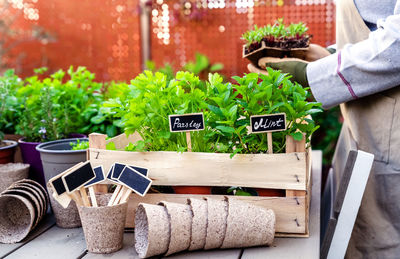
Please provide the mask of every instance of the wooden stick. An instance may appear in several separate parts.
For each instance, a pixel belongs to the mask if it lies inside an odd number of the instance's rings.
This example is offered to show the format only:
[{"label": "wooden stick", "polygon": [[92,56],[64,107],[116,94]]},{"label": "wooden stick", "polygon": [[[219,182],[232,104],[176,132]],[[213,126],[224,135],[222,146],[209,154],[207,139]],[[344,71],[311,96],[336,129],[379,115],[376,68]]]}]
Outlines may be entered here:
[{"label": "wooden stick", "polygon": [[95,191],[92,185],[90,188],[89,186],[89,193],[91,200],[93,208],[94,207],[98,207],[97,200],[96,201]]},{"label": "wooden stick", "polygon": [[192,147],[191,138],[190,131],[187,131],[186,134],[186,139],[188,150],[186,151],[191,152],[192,152]]},{"label": "wooden stick", "polygon": [[273,154],[273,143],[272,136],[272,132],[267,132],[267,136],[268,148],[268,154]]},{"label": "wooden stick", "polygon": [[79,190],[82,197],[83,202],[84,206],[88,207],[92,206],[90,204],[90,202],[87,195],[86,189],[83,187],[82,186]]},{"label": "wooden stick", "polygon": [[82,206],[83,206],[83,202],[81,197],[80,196],[77,192],[74,192],[70,194],[71,199],[74,200],[77,205]]},{"label": "wooden stick", "polygon": [[115,205],[119,204],[119,202],[126,191],[127,188],[124,186],[123,186],[114,202],[113,205]]},{"label": "wooden stick", "polygon": [[122,187],[121,185],[117,185],[116,189],[114,191],[110,200],[109,201],[108,206],[112,206],[114,202]]},{"label": "wooden stick", "polygon": [[132,192],[132,190],[128,188],[128,189],[122,197],[119,203],[121,204],[122,203],[126,202],[129,198]]}]

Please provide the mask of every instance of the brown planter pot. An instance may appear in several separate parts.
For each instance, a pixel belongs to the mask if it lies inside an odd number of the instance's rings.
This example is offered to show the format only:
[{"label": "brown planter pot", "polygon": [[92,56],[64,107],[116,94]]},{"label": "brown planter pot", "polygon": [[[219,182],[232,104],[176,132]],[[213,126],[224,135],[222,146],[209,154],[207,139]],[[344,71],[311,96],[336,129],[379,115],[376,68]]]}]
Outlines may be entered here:
[{"label": "brown planter pot", "polygon": [[28,178],[29,166],[30,165],[19,163],[10,163],[6,164],[1,164],[0,167],[0,192],[2,192],[8,188],[11,184],[20,180]]},{"label": "brown planter pot", "polygon": [[16,141],[8,140],[4,140],[0,142],[0,164],[13,163],[14,161],[14,155],[18,144]]},{"label": "brown planter pot", "polygon": [[123,246],[123,238],[127,206],[127,202],[113,206],[91,207],[87,207],[79,206],[78,210],[82,221],[82,226],[84,233],[88,251],[92,253],[111,253],[120,250]]}]

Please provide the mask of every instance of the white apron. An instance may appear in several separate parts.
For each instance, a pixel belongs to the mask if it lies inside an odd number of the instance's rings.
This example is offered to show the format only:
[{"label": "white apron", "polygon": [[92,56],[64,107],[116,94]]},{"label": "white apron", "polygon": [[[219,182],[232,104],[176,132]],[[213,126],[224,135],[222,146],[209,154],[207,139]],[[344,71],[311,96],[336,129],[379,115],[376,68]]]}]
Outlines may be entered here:
[{"label": "white apron", "polygon": [[[357,149],[375,154],[375,159],[348,247],[345,258],[400,258],[400,88],[396,88],[384,92],[342,104],[341,109],[344,119],[343,127],[338,142],[333,162],[334,173],[337,179],[343,171],[347,155],[350,149]],[[355,43],[367,39],[370,31],[359,14],[353,0],[338,0],[337,7],[336,38],[339,50],[347,43]]]}]

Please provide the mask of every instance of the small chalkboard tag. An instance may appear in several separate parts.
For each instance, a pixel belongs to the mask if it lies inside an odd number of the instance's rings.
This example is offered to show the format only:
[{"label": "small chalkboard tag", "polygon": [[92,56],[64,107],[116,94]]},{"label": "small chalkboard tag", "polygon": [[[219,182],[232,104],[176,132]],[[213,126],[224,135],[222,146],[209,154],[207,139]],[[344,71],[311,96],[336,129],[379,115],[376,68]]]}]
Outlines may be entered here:
[{"label": "small chalkboard tag", "polygon": [[68,169],[54,177],[49,180],[49,183],[50,185],[58,196],[60,196],[65,193],[66,193],[66,189],[63,182],[61,177],[72,170],[78,167],[82,164],[82,162]]},{"label": "small chalkboard tag", "polygon": [[126,166],[122,172],[119,177],[119,181],[125,186],[130,189],[134,192],[141,196],[145,195],[149,189],[152,183],[151,179],[143,175],[134,169],[129,166]]},{"label": "small chalkboard tag", "polygon": [[109,170],[109,171],[106,178],[111,182],[116,184],[120,184],[119,183],[117,179],[115,181],[112,177],[114,169],[114,163]]},{"label": "small chalkboard tag", "polygon": [[101,182],[105,180],[103,166],[101,165],[94,168],[93,169],[94,172],[96,176],[95,178],[86,184],[85,183],[85,187],[90,187]]},{"label": "small chalkboard tag", "polygon": [[71,193],[79,189],[89,182],[93,180],[96,176],[91,165],[89,161],[85,163],[80,167],[62,176],[62,180],[66,189],[67,193]]},{"label": "small chalkboard tag", "polygon": [[204,118],[203,113],[192,113],[194,114],[173,115],[169,115],[169,119],[170,131],[173,132],[178,132],[197,131],[204,130]]},{"label": "small chalkboard tag", "polygon": [[258,133],[273,132],[286,130],[286,114],[284,113],[279,113],[275,114],[263,115],[259,115],[251,116],[250,118],[251,132],[254,133]]},{"label": "small chalkboard tag", "polygon": [[111,177],[112,180],[118,180],[119,177],[126,166],[125,164],[120,163],[116,162],[115,164],[114,162],[113,169],[114,167]]}]

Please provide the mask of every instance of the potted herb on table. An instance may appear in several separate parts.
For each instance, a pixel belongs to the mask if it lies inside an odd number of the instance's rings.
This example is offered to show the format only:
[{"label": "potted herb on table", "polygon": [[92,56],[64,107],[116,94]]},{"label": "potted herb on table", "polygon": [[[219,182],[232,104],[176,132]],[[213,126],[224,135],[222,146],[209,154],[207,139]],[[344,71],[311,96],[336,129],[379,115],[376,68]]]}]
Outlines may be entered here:
[{"label": "potted herb on table", "polygon": [[[24,161],[28,162],[32,167],[32,178],[38,181],[45,186],[45,182],[54,175],[68,168],[72,165],[78,162],[86,160],[86,154],[84,150],[76,151],[71,150],[70,142],[76,142],[77,138],[71,139],[67,139],[72,134],[82,132],[82,128],[86,127],[90,120],[83,115],[88,108],[92,105],[98,105],[102,102],[101,84],[94,82],[94,75],[83,67],[79,67],[75,70],[71,67],[67,72],[70,78],[67,80],[65,77],[66,73],[61,70],[56,72],[49,77],[40,80],[38,75],[33,76],[26,79],[26,85],[18,90],[17,94],[22,101],[22,111],[17,128],[17,132],[25,137],[19,140]],[[45,68],[34,71],[39,74],[45,72]]]},{"label": "potted herb on table", "polygon": [[14,161],[14,154],[16,150],[18,143],[12,140],[4,140],[4,133],[13,133],[16,122],[16,119],[18,115],[18,102],[17,98],[15,94],[16,89],[21,85],[22,81],[19,77],[15,75],[13,70],[7,70],[2,77],[0,75],[0,164],[12,162]]}]

